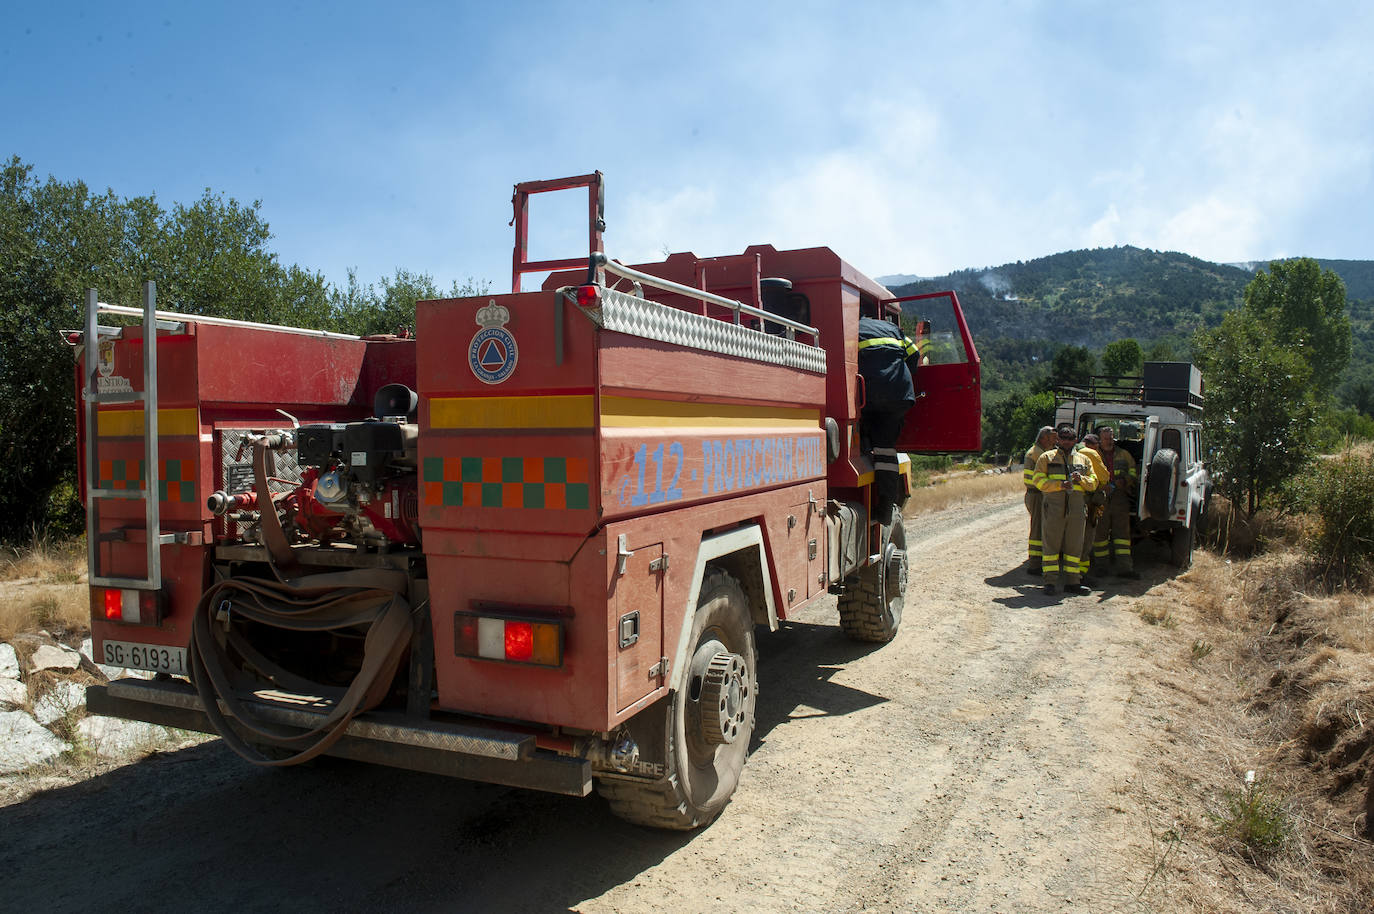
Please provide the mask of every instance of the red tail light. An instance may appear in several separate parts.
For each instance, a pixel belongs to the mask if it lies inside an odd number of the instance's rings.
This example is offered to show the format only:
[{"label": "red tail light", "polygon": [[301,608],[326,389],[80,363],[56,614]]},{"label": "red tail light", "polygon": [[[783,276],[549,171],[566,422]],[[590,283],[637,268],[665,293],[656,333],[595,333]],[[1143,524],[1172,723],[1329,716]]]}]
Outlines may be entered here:
[{"label": "red tail light", "polygon": [[96,600],[97,610],[105,620],[110,621],[149,625],[159,625],[163,617],[164,597],[161,591],[110,588],[102,590]]},{"label": "red tail light", "polygon": [[123,603],[121,591],[113,589],[106,589],[103,594],[103,610],[105,619],[114,621],[121,620],[123,613]]},{"label": "red tail light", "polygon": [[460,656],[553,667],[562,666],[563,640],[563,622],[557,619],[505,618],[492,615],[460,612],[455,614],[455,653]]},{"label": "red tail light", "polygon": [[595,306],[599,301],[599,287],[595,285],[584,285],[577,288],[577,304],[581,307],[585,308]]},{"label": "red tail light", "polygon": [[505,659],[518,662],[527,662],[533,657],[533,627],[531,623],[526,622],[506,621],[504,629],[504,643]]}]

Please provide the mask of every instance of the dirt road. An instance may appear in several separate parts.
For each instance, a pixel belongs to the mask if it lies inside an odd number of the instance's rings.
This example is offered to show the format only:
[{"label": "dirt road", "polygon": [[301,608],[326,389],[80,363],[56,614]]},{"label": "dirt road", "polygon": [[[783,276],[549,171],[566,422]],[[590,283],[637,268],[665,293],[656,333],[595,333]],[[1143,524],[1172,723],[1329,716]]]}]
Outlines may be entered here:
[{"label": "dirt road", "polygon": [[1016,570],[1024,547],[1024,511],[1019,498],[907,519],[913,568],[900,637],[876,649],[844,640],[836,625],[833,598],[811,608],[775,634],[760,633],[760,693],[755,747],[734,801],[712,827],[694,834],[656,833],[616,821],[598,799],[577,800],[338,762],[276,772],[251,768],[214,742],[147,760],[0,808],[0,895],[7,910],[144,910],[669,911],[994,911],[1133,910],[1150,870],[1150,837],[1131,807],[1132,780],[1151,751],[1131,718],[1131,674],[1145,663],[1140,620],[1125,609],[1169,570],[1147,565],[1144,581],[1058,602],[1040,595],[1038,583]]}]

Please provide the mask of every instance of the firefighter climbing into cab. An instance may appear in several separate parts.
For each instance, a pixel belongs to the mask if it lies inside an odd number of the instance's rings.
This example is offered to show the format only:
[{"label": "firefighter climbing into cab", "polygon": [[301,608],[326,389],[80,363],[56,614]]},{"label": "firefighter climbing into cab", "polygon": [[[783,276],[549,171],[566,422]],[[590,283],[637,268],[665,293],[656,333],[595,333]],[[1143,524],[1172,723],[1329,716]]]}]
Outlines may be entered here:
[{"label": "firefighter climbing into cab", "polygon": [[901,491],[900,470],[896,448],[907,413],[915,403],[914,377],[921,360],[920,348],[894,323],[877,317],[861,316],[859,321],[858,370],[864,382],[864,397],[860,423],[860,444],[863,451],[872,455],[875,473],[873,518],[886,518],[898,502]]}]

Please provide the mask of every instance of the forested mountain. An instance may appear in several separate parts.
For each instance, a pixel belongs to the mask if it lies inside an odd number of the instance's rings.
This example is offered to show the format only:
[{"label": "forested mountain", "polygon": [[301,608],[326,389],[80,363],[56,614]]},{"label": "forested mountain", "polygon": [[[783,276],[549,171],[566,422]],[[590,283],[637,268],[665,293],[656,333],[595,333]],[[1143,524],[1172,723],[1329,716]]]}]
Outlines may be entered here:
[{"label": "forested mountain", "polygon": [[[1104,347],[1119,340],[1135,339],[1145,359],[1188,360],[1196,331],[1217,326],[1226,312],[1241,306],[1247,284],[1270,263],[1216,264],[1183,254],[1126,247],[1075,251],[888,286],[899,296],[949,289],[956,290],[982,358],[985,441],[994,452],[1010,444],[999,439],[1000,432],[1025,420],[1032,429],[1039,423],[1025,397],[1048,389],[1061,375],[1100,372]],[[1346,285],[1353,340],[1351,359],[1337,391],[1337,402],[1374,417],[1374,261],[1318,260],[1320,266],[1338,273]],[[1009,438],[1019,440],[1026,432],[1018,428]],[[906,315],[913,320],[922,316],[914,310]]]},{"label": "forested mountain", "polygon": [[[988,341],[1005,338],[1021,341],[1044,340],[1098,349],[1115,340],[1133,337],[1146,346],[1161,339],[1185,349],[1195,330],[1218,324],[1223,314],[1241,304],[1244,287],[1267,262],[1255,262],[1252,269],[1204,261],[1184,254],[1125,246],[1067,252],[983,269],[969,269],[890,288],[899,296],[953,288],[957,292],[975,338]],[[1358,337],[1361,323],[1367,332],[1374,305],[1374,261],[1317,260],[1323,268],[1335,271],[1345,282]]]}]

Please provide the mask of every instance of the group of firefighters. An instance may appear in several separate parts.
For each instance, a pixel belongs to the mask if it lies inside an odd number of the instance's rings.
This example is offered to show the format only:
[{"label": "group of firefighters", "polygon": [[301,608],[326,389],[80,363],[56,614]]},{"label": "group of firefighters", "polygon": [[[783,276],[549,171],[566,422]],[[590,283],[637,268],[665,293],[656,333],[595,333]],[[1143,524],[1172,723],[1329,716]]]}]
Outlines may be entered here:
[{"label": "group of firefighters", "polygon": [[1024,454],[1023,477],[1026,489],[1025,503],[1030,515],[1027,567],[1030,573],[1043,575],[1045,594],[1056,594],[1062,575],[1065,594],[1089,594],[1086,577],[1091,569],[1103,574],[1113,564],[1117,577],[1139,578],[1133,568],[1129,512],[1138,483],[1136,461],[1130,453],[1116,445],[1114,428],[1103,424],[1079,440],[1073,424],[1063,422],[1056,427],[1041,427],[1034,445]]}]

